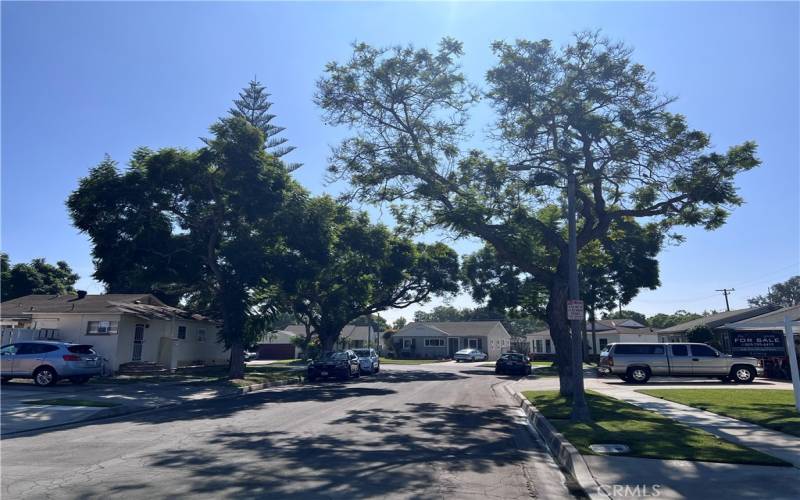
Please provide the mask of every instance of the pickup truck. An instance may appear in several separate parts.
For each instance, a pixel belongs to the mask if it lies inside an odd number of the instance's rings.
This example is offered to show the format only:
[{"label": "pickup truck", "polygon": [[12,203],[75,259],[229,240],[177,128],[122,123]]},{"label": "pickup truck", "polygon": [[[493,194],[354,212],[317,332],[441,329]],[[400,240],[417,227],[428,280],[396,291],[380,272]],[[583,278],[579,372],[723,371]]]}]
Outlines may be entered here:
[{"label": "pickup truck", "polygon": [[600,355],[598,371],[602,374],[614,374],[626,382],[644,384],[653,376],[686,377],[701,377],[718,378],[723,381],[732,381],[740,383],[751,383],[757,375],[763,375],[763,367],[758,359],[749,357],[735,357],[720,352],[706,344],[694,343],[612,343]]}]

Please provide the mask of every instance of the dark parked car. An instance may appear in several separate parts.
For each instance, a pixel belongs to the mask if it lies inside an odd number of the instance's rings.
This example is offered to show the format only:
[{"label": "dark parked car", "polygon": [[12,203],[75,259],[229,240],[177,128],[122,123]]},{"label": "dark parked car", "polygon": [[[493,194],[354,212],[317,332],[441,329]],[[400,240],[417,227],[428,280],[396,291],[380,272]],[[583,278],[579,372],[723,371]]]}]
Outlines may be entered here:
[{"label": "dark parked car", "polygon": [[532,370],[531,371],[530,361],[526,354],[519,353],[506,353],[501,355],[496,363],[495,372],[497,374],[517,373],[525,375],[530,375]]},{"label": "dark parked car", "polygon": [[324,353],[319,359],[314,360],[309,364],[307,372],[307,379],[312,382],[320,378],[334,377],[346,380],[360,375],[360,362],[358,356],[351,350]]}]

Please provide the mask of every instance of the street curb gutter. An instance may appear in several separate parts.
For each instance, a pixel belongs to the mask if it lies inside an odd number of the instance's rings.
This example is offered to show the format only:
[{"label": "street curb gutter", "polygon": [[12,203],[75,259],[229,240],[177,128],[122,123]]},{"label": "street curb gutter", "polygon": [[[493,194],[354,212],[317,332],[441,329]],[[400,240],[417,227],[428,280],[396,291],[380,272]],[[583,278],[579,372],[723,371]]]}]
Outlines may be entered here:
[{"label": "street curb gutter", "polygon": [[574,446],[552,426],[550,422],[520,392],[516,392],[506,385],[506,389],[525,414],[532,427],[547,447],[557,464],[569,472],[587,496],[593,500],[607,500],[611,497],[601,485],[596,480],[582,456]]},{"label": "street curb gutter", "polygon": [[[87,418],[67,423],[44,426],[31,429],[6,433],[2,433],[2,438],[6,438],[14,436],[43,431],[48,431],[63,428],[71,428],[89,424],[95,421],[114,418],[119,416],[156,411],[180,406],[185,404],[203,401],[204,400],[189,400],[144,407],[133,407],[121,405],[121,406],[108,408],[97,412]],[[234,391],[228,394],[207,398],[207,400],[236,397],[253,392],[274,387],[293,385],[301,385],[304,381],[303,377],[294,377],[285,380],[255,384],[238,388]]]}]

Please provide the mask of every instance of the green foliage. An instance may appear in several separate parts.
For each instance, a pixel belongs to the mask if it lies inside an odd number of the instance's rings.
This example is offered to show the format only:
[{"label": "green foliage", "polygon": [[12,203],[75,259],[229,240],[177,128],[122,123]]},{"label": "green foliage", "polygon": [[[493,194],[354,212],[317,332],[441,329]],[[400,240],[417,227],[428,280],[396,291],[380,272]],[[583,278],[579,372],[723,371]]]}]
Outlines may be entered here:
[{"label": "green foliage", "polygon": [[643,325],[647,326],[651,326],[647,318],[644,314],[631,310],[621,310],[623,311],[616,310],[618,311],[612,311],[604,315],[602,319],[632,319],[637,322]]},{"label": "green foliage", "polygon": [[350,322],[350,324],[360,326],[366,326],[371,325],[373,329],[377,332],[383,332],[390,328],[388,321],[379,314],[371,314],[373,315],[361,316]]},{"label": "green foliage", "polygon": [[689,342],[704,343],[712,343],[714,339],[714,334],[713,330],[709,327],[703,324],[692,327],[692,328],[687,331],[687,338]]},{"label": "green foliage", "polygon": [[0,263],[2,274],[0,278],[2,297],[1,302],[32,294],[66,294],[75,292],[74,285],[79,278],[65,261],[59,261],[54,265],[48,264],[44,258],[33,259],[30,263],[19,263],[11,265],[7,253],[0,253]]},{"label": "green foliage", "polygon": [[[234,106],[229,112],[232,116],[244,118],[249,123],[260,130],[264,137],[264,146],[268,153],[279,158],[293,151],[296,147],[290,146],[284,146],[288,139],[276,137],[286,128],[277,126],[271,123],[276,115],[270,114],[269,110],[273,103],[268,100],[270,95],[259,81],[253,80],[239,93],[239,99],[234,100]],[[298,163],[291,163],[286,165],[287,170],[292,171],[302,166]]]},{"label": "green foliage", "polygon": [[324,350],[330,350],[338,338],[343,327],[360,317],[377,313],[390,308],[404,308],[413,304],[426,302],[434,295],[458,292],[458,257],[452,249],[440,243],[429,245],[418,243],[394,233],[384,226],[371,223],[365,213],[356,212],[326,196],[310,200],[304,213],[313,237],[297,268],[299,272],[283,284],[284,300],[289,303],[296,316],[319,336]]},{"label": "green foliage", "polygon": [[770,287],[766,295],[761,295],[748,299],[748,303],[752,306],[757,306],[774,305],[782,307],[789,307],[800,304],[800,276],[794,276],[784,282],[776,284]]},{"label": "green foliage", "polygon": [[532,331],[541,330],[545,326],[541,320],[529,315],[522,314],[508,313],[491,309],[487,307],[461,309],[450,306],[437,306],[431,312],[415,311],[414,322],[443,322],[466,321],[484,321],[493,320],[500,321],[509,333],[513,336],[521,336]]},{"label": "green foliage", "polygon": [[664,329],[682,323],[694,320],[702,317],[704,315],[693,313],[691,313],[684,310],[679,310],[672,314],[659,313],[648,318],[649,325],[656,329]]},{"label": "green foliage", "polygon": [[734,184],[735,175],[758,166],[755,143],[746,142],[723,153],[711,152],[709,135],[689,127],[685,118],[666,109],[674,101],[658,91],[653,74],[631,60],[632,49],[585,31],[560,50],[548,40],[493,43],[497,64],[487,72],[488,97],[498,116],[494,140],[503,157],[495,159],[480,151],[459,151],[467,130],[469,108],[479,97],[458,66],[462,45],[451,39],[443,39],[436,53],[411,47],[378,49],[359,43],[347,63],[328,63],[315,95],[328,124],[350,127],[352,134],[333,150],[331,174],[351,181],[353,195],[366,202],[389,203],[400,224],[411,233],[439,226],[458,236],[478,237],[491,247],[499,266],[482,266],[494,272],[474,281],[515,286],[514,293],[479,291],[486,299],[522,307],[510,299],[522,293],[532,309],[541,310],[542,300],[529,300],[539,287],[547,290],[546,314],[564,375],[568,375],[569,337],[565,316],[568,275],[565,176],[573,170],[577,178],[578,244],[579,251],[598,240],[607,254],[618,257],[611,270],[630,275],[584,277],[625,284],[629,297],[639,276],[646,287],[658,286],[656,255],[671,228],[699,225],[711,230],[723,224],[730,209],[742,203]]},{"label": "green foliage", "polygon": [[88,235],[92,243],[96,279],[106,284],[110,292],[159,292],[173,303],[183,300],[192,307],[223,319],[222,339],[231,350],[231,377],[241,378],[243,367],[242,350],[264,326],[262,319],[278,312],[273,305],[278,277],[292,269],[293,253],[287,250],[298,240],[289,229],[295,227],[294,214],[300,211],[306,194],[290,180],[282,163],[264,150],[262,133],[242,118],[224,118],[211,127],[212,137],[201,150],[165,148],[156,152],[143,148],[134,152],[129,168],[121,172],[109,157],[80,181],[78,189],[70,195],[67,204],[75,226]]},{"label": "green foliage", "polygon": [[407,323],[407,322],[406,318],[401,316],[395,320],[392,326],[393,330],[399,330],[403,328]]}]

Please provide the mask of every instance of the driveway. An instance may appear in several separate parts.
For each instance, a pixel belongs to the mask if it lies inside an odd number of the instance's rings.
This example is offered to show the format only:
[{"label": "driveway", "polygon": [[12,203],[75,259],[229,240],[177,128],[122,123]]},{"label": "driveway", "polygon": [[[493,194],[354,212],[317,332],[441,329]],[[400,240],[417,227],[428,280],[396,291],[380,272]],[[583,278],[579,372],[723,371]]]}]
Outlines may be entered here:
[{"label": "driveway", "polygon": [[262,391],[234,398],[198,401],[172,408],[103,421],[73,429],[11,437],[3,440],[2,494],[10,498],[156,498],[190,496],[198,498],[438,498],[470,499],[569,498],[563,476],[542,447],[534,440],[501,385],[512,379],[496,377],[491,369],[468,365],[383,366],[382,374],[345,383],[331,382]]}]

